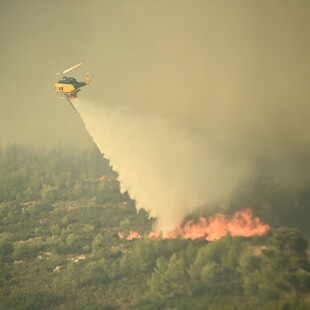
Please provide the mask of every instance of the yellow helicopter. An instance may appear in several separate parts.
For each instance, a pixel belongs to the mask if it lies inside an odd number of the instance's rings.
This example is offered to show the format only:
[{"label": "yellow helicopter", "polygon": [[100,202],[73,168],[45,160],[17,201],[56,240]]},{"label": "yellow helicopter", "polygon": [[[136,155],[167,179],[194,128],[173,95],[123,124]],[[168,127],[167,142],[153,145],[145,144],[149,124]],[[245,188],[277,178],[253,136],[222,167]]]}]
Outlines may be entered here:
[{"label": "yellow helicopter", "polygon": [[64,94],[65,97],[70,98],[75,98],[77,97],[77,93],[81,90],[80,88],[90,83],[91,74],[88,71],[85,78],[85,82],[79,82],[74,78],[65,76],[66,73],[77,68],[82,65],[83,65],[83,62],[80,63],[71,67],[70,68],[63,71],[55,74],[56,76],[58,75],[62,75],[62,79],[57,82],[54,87],[56,91],[56,92]]},{"label": "yellow helicopter", "polygon": [[83,82],[78,82],[75,78],[71,77],[67,77],[65,74],[72,70],[73,70],[81,66],[85,62],[81,62],[81,63],[75,65],[61,72],[55,74],[55,76],[60,75],[62,76],[62,79],[55,83],[54,88],[57,93],[63,94],[77,114],[79,113],[77,111],[70,100],[77,97],[77,93],[81,90],[81,86],[82,87],[89,84],[91,80],[92,75],[88,72],[86,74],[85,81]]}]

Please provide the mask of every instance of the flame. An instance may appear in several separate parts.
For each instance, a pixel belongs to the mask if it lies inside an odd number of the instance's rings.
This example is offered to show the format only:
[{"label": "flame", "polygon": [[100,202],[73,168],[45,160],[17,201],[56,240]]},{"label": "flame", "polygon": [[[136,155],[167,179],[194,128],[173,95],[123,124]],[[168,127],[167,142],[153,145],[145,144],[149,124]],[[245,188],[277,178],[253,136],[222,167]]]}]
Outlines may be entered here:
[{"label": "flame", "polygon": [[[140,238],[140,234],[139,233],[134,231],[130,231],[130,232],[126,239],[129,240],[138,239]],[[119,238],[124,239],[125,239],[125,237],[123,233],[119,232],[118,233]]]},{"label": "flame", "polygon": [[198,223],[195,223],[192,221],[187,222],[184,226],[179,228],[178,232],[181,237],[187,239],[191,239],[204,238],[210,241],[217,240],[229,233],[233,236],[243,236],[248,237],[256,235],[260,236],[263,235],[270,230],[270,226],[268,224],[262,223],[260,219],[256,217],[253,217],[253,212],[249,209],[245,209],[240,211],[235,212],[231,219],[226,216],[222,214],[217,214],[211,217],[207,218],[200,218]]},{"label": "flame", "polygon": [[[154,240],[162,237],[165,239],[173,239],[177,237],[194,240],[200,238],[204,238],[209,241],[218,240],[229,233],[232,236],[241,236],[248,237],[256,235],[261,236],[268,232],[270,230],[270,226],[264,223],[257,217],[253,217],[253,213],[251,209],[245,209],[240,211],[235,212],[231,218],[223,214],[216,214],[213,216],[207,218],[201,217],[197,223],[191,220],[180,226],[174,232],[170,232],[163,237],[162,232],[158,231],[153,231],[149,233],[148,237]],[[129,240],[140,238],[140,236],[137,232],[131,231],[126,239]],[[124,238],[123,234],[119,233],[119,238]]]},{"label": "flame", "polygon": [[150,232],[148,236],[149,238],[154,240],[160,238],[161,234],[162,235],[160,231],[153,231],[151,232]]},{"label": "flame", "polygon": [[[227,216],[223,214],[216,214],[213,216],[207,218],[201,217],[198,222],[189,221],[182,226],[178,227],[177,233],[169,233],[165,238],[169,239],[178,236],[185,239],[193,239],[204,238],[209,241],[217,240],[229,233],[233,236],[243,236],[248,237],[256,235],[260,236],[263,235],[270,230],[270,226],[268,224],[262,223],[260,219],[256,217],[253,217],[253,212],[249,209],[245,209],[240,211],[235,212],[231,219]],[[152,232],[149,237],[155,238],[156,234]]]}]

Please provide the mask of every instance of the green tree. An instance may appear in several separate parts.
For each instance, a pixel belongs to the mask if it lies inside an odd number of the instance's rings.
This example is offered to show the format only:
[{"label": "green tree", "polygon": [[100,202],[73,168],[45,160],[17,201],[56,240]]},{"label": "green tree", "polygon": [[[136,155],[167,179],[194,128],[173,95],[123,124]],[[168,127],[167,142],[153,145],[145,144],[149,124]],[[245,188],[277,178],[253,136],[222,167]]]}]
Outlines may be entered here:
[{"label": "green tree", "polygon": [[189,278],[186,269],[185,261],[183,256],[175,253],[171,256],[169,260],[163,257],[159,258],[156,262],[156,266],[149,282],[150,290],[150,297],[154,300],[158,299],[163,299],[169,297],[173,297],[181,295],[187,295],[189,288]]},{"label": "green tree", "polygon": [[41,198],[44,203],[52,203],[56,201],[58,192],[58,186],[53,186],[45,184],[44,184],[40,194]]},{"label": "green tree", "polygon": [[80,275],[80,279],[81,285],[98,285],[106,283],[109,281],[108,274],[106,270],[108,266],[106,263],[105,259],[101,259],[97,262],[93,261],[89,262],[84,266]]},{"label": "green tree", "polygon": [[141,272],[150,272],[154,268],[155,262],[158,256],[158,252],[156,251],[157,247],[156,248],[156,243],[151,240],[147,239],[142,239],[140,240],[136,240],[131,252],[123,256],[120,261],[120,268],[122,273],[126,276],[132,275]]},{"label": "green tree", "polygon": [[158,299],[162,299],[167,297],[169,293],[169,287],[168,283],[166,279],[166,274],[168,267],[168,260],[164,257],[159,257],[156,262],[156,266],[154,271],[149,282],[150,292],[150,298],[155,301]]},{"label": "green tree", "polygon": [[0,237],[0,256],[5,256],[10,255],[13,251],[13,247],[12,242],[11,242],[7,239],[3,237]]},{"label": "green tree", "polygon": [[233,294],[240,291],[242,285],[238,269],[239,259],[244,250],[244,246],[243,239],[239,237],[232,237],[228,235],[228,236],[221,238],[220,240],[209,243],[199,249],[196,257],[189,269],[189,273],[191,278],[192,286],[194,294],[204,294],[207,292],[214,294]]},{"label": "green tree", "polygon": [[294,228],[281,227],[274,230],[268,241],[268,247],[263,252],[261,270],[262,275],[260,285],[260,293],[263,298],[276,298],[285,293],[289,293],[298,296],[306,294],[310,291],[310,265],[306,251],[307,247],[307,240],[302,235],[300,231]]},{"label": "green tree", "polygon": [[249,247],[240,257],[239,262],[239,268],[238,268],[242,278],[242,286],[245,294],[250,295],[252,295],[256,293],[258,289],[260,279],[261,257],[257,255],[254,254],[254,250],[253,247]]}]

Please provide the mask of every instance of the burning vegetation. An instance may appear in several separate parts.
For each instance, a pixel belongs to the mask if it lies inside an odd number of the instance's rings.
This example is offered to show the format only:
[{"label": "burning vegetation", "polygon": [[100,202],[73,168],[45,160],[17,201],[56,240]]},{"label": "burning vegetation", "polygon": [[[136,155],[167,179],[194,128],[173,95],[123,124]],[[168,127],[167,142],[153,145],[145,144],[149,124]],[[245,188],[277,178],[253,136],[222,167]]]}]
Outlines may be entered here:
[{"label": "burning vegetation", "polygon": [[[151,239],[156,239],[160,238],[169,239],[179,238],[195,240],[196,239],[203,238],[209,241],[218,240],[228,234],[232,236],[240,236],[249,237],[257,235],[258,236],[262,236],[270,230],[270,226],[267,224],[262,222],[258,217],[254,217],[252,209],[244,209],[234,213],[232,217],[229,217],[223,214],[216,214],[207,218],[203,217],[200,217],[198,222],[191,220],[180,226],[174,231],[170,232],[163,236],[162,231],[151,231],[148,236]],[[130,231],[129,235],[125,239],[129,240],[136,239],[141,237],[138,232]],[[124,239],[125,237],[123,233],[117,233],[120,238]]]}]

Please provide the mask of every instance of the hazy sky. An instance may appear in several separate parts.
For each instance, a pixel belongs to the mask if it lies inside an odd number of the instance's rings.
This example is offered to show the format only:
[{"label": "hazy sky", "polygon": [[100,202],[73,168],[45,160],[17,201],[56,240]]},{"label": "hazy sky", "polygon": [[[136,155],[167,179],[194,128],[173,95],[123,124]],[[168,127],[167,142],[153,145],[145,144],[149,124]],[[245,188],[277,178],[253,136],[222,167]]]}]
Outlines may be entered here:
[{"label": "hazy sky", "polygon": [[53,146],[58,143],[79,148],[96,147],[81,121],[64,99],[59,99],[53,88],[56,79],[39,79],[85,61],[85,65],[71,73],[79,80],[83,79],[86,71],[93,72],[95,80],[80,92],[77,105],[87,128],[102,152],[110,159],[114,169],[118,170],[122,189],[129,191],[139,207],[144,207],[159,219],[159,226],[166,230],[172,228],[189,212],[206,203],[228,201],[240,183],[257,173],[257,162],[263,159],[268,165],[273,184],[279,180],[290,188],[309,188],[310,176],[306,173],[310,168],[310,82],[310,0],[300,0],[87,0],[48,1],[36,0],[0,1],[1,84],[0,144],[20,142],[37,146]]},{"label": "hazy sky", "polygon": [[198,131],[217,141],[224,141],[223,148],[235,147],[246,148],[250,139],[260,146],[252,152],[263,152],[273,145],[276,150],[283,150],[282,146],[303,147],[308,143],[309,122],[310,20],[310,2],[306,0],[256,0],[226,0],[202,1],[162,0],[60,1],[15,0],[0,2],[1,85],[0,143],[20,141],[37,145],[53,145],[59,142],[64,144],[89,148],[93,144],[82,124],[65,101],[58,98],[53,89],[54,78],[39,81],[39,78],[59,71],[85,60],[85,65],[73,73],[76,78],[83,79],[85,71],[91,71],[96,79],[78,95],[82,98],[89,99],[101,105],[126,107],[137,113],[162,116],[175,119],[190,131]]}]

